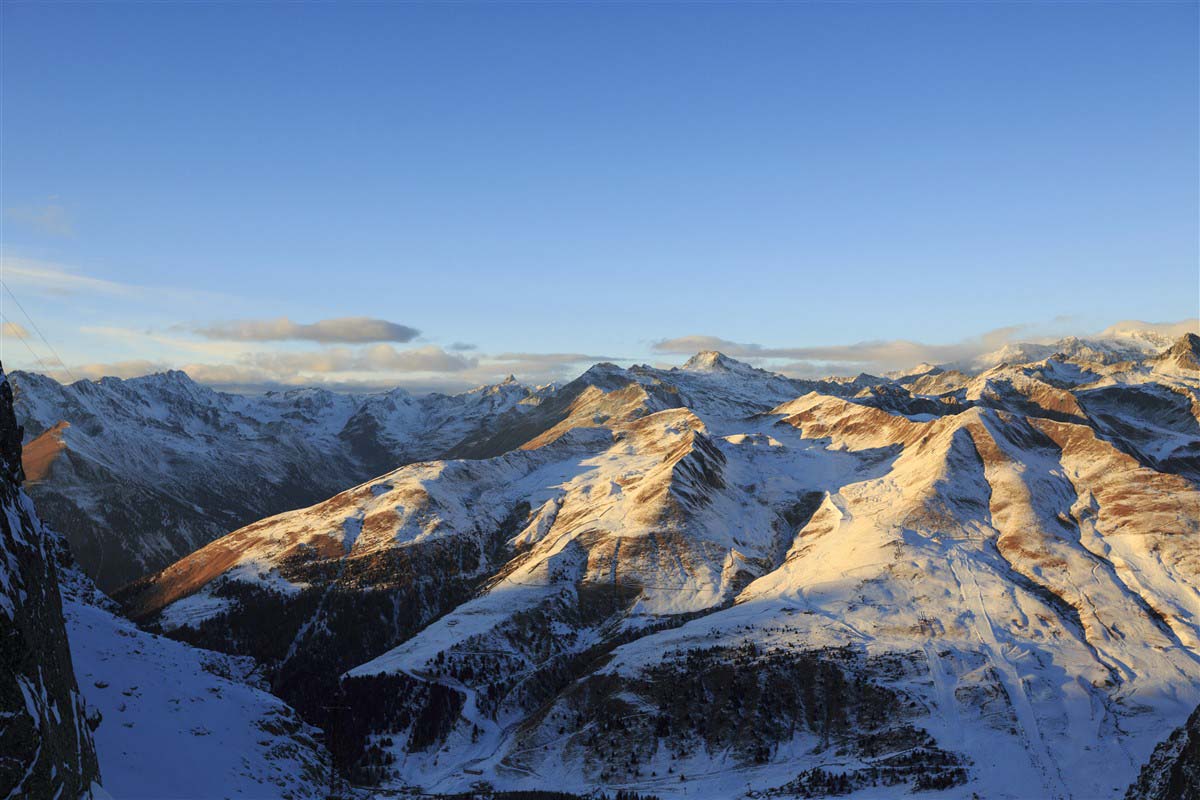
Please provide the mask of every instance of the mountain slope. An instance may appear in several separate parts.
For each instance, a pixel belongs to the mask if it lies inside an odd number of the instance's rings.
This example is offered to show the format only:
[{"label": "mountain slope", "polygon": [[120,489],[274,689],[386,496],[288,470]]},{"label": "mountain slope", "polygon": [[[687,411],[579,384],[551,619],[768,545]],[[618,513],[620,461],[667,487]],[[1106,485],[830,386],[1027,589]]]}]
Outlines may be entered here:
[{"label": "mountain slope", "polygon": [[[1074,471],[1074,442],[1055,465],[1050,435],[1014,464],[1011,444],[1035,437],[1038,424],[1067,441],[1061,423],[1027,422],[989,410],[926,423],[881,419],[875,411],[828,399],[810,412],[819,429],[807,432],[805,415],[785,423],[864,457],[900,441],[904,449],[832,492],[798,533],[782,564],[738,593],[735,606],[622,646],[567,679],[549,701],[540,693],[565,658],[512,623],[524,607],[552,620],[553,606],[518,605],[504,583],[421,633],[400,648],[350,672],[350,682],[376,675],[405,675],[453,689],[464,697],[458,721],[443,727],[442,745],[400,748],[401,774],[440,788],[465,785],[464,763],[517,787],[553,780],[581,790],[595,781],[664,792],[681,772],[700,796],[715,796],[749,782],[764,790],[791,783],[807,770],[831,770],[868,784],[890,759],[918,747],[917,766],[949,783],[971,762],[966,790],[990,797],[1101,797],[1122,789],[1156,733],[1153,719],[1177,719],[1200,694],[1195,638],[1195,488],[1148,473],[1109,446],[1085,493],[1099,507],[1072,532],[1041,498],[1067,497],[1044,486],[1030,493],[1027,481],[1054,480],[1064,465]],[[791,716],[779,690],[829,667],[832,660],[853,683],[874,687],[873,701],[848,696],[841,730],[832,736],[805,716]],[[754,678],[765,697],[756,709],[734,706],[757,738],[740,742],[689,716],[713,700],[714,682],[729,669]],[[626,609],[626,637],[661,623],[646,610],[673,587],[633,584],[640,597]],[[1142,519],[1130,519],[1108,495],[1157,501],[1159,509]],[[888,695],[909,712],[885,714],[912,728],[870,728],[869,719],[886,709]],[[696,703],[677,713],[669,705],[671,691],[699,691]],[[1128,575],[1154,575],[1158,557],[1167,567],[1154,583],[1132,584]],[[719,762],[736,768],[736,778],[720,778],[712,761],[725,751]],[[778,683],[796,655],[807,670]],[[624,715],[641,716],[645,724],[614,724]],[[1161,696],[1164,677],[1177,700]],[[841,403],[847,416],[831,425]],[[534,591],[522,573],[521,593]]]},{"label": "mountain slope", "polygon": [[73,662],[95,727],[94,738],[105,790],[118,798],[153,800],[166,797],[183,800],[238,796],[295,800],[324,797],[328,781],[328,758],[318,742],[319,732],[302,721],[291,708],[265,690],[253,661],[202,650],[142,631],[119,614],[115,606],[83,575],[68,567],[64,576],[64,609]]}]

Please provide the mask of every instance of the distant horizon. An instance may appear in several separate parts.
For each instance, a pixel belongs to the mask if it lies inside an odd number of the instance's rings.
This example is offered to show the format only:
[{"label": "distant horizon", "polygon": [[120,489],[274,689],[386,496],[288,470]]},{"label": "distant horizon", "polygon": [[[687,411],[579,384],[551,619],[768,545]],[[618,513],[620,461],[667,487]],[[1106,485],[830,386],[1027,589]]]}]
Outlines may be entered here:
[{"label": "distant horizon", "polygon": [[[512,379],[529,388],[567,383],[597,364],[612,363],[623,368],[646,366],[658,369],[682,368],[693,358],[708,352],[715,352],[740,363],[797,380],[848,380],[860,375],[882,376],[924,365],[939,367],[967,367],[972,360],[985,356],[1007,345],[1047,345],[1072,337],[1087,340],[1119,340],[1121,331],[1153,332],[1167,341],[1176,341],[1188,332],[1200,336],[1200,317],[1173,322],[1148,322],[1136,320],[1122,320],[1097,331],[1022,336],[1029,326],[1017,326],[957,343],[930,345],[912,342],[862,342],[834,348],[812,348],[816,351],[842,352],[868,359],[895,350],[893,365],[883,370],[884,362],[877,360],[856,362],[859,367],[876,366],[851,371],[816,372],[799,374],[789,368],[786,356],[770,350],[756,352],[754,347],[713,337],[685,337],[679,340],[655,343],[675,358],[642,361],[637,359],[602,358],[589,362],[572,362],[562,374],[549,380],[531,380],[511,371],[499,379],[473,384],[433,384],[429,385],[394,383],[340,383],[316,380],[289,383],[236,384],[205,380],[190,373],[187,366],[162,365],[160,369],[118,375],[104,374],[67,375],[64,370],[18,367],[8,370],[1,355],[0,364],[5,373],[21,372],[38,374],[66,385],[82,380],[97,381],[108,378],[128,380],[180,371],[196,383],[220,391],[234,394],[251,395],[309,389],[323,389],[334,393],[355,394],[385,393],[399,389],[413,395],[440,393],[459,394],[492,387]],[[5,331],[24,340],[32,336],[24,327],[14,331],[11,323],[5,323]],[[698,349],[685,351],[692,344]]]}]

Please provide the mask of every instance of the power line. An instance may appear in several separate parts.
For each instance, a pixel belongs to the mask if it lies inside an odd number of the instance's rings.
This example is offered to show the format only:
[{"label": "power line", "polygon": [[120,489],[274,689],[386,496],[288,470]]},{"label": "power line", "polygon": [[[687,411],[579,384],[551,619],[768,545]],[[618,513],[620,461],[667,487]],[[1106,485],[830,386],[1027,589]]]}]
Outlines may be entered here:
[{"label": "power line", "polygon": [[55,349],[49,342],[35,322],[8,285],[0,278],[0,285],[5,289],[16,304],[37,334],[50,351],[66,373],[73,383],[75,378],[65,363],[60,357]]},{"label": "power line", "polygon": [[0,284],[8,293],[29,322],[31,326],[54,356],[73,383],[76,380],[70,370],[54,348],[49,342],[32,318],[6,283],[0,278]]}]

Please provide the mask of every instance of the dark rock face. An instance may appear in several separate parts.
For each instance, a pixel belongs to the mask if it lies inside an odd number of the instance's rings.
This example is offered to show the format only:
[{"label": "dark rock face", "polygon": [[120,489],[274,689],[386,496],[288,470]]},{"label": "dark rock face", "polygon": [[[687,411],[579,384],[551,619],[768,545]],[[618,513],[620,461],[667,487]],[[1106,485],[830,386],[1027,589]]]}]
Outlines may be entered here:
[{"label": "dark rock face", "polygon": [[940,416],[957,413],[966,409],[954,392],[937,398],[918,396],[898,385],[882,384],[864,389],[851,399],[856,402],[896,414]]},{"label": "dark rock face", "polygon": [[1127,791],[1126,800],[1200,800],[1200,707],[1198,707],[1183,726],[1174,731],[1168,738],[1157,746],[1149,760],[1143,767],[1136,782]]},{"label": "dark rock face", "polygon": [[0,374],[0,534],[0,718],[0,796],[76,798],[87,794],[98,777],[97,760],[84,706],[74,674],[62,610],[55,556],[55,543],[34,512],[32,503],[19,487],[24,476],[21,466],[21,432],[13,413],[11,385]]},{"label": "dark rock face", "polygon": [[[966,782],[969,759],[942,749],[928,733],[912,724],[920,718],[909,698],[876,683],[871,676],[887,670],[887,663],[872,664],[849,648],[814,651],[766,651],[749,642],[737,648],[715,647],[674,654],[632,676],[601,672],[576,683],[546,715],[539,730],[529,727],[529,745],[535,745],[559,728],[570,737],[570,746],[585,752],[584,767],[601,781],[638,779],[656,754],[667,753],[681,765],[698,752],[720,752],[726,760],[746,766],[771,762],[776,748],[801,731],[813,736],[816,748],[870,761],[874,767],[835,776],[836,794],[876,784],[895,786],[924,778],[933,782],[916,788],[945,788]],[[778,793],[784,796],[819,796],[811,772]]]}]

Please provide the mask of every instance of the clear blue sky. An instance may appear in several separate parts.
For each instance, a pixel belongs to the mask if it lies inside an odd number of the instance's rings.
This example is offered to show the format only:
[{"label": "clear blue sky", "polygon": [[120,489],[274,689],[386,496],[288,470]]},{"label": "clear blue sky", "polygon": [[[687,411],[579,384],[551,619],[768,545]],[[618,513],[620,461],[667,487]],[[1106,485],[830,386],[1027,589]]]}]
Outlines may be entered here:
[{"label": "clear blue sky", "polygon": [[[1009,325],[1095,330],[1122,319],[1172,320],[1196,316],[1200,301],[1197,4],[523,4],[519,5],[3,4],[3,243],[9,284],[69,364],[196,364],[240,364],[248,381],[271,357],[316,358],[332,350],[347,367],[303,374],[333,381],[472,382],[499,353],[561,353],[656,361],[654,341],[697,334],[785,349],[898,338],[945,345]],[[369,362],[362,344],[319,337],[213,336],[211,325],[284,317],[300,325],[353,316],[417,328],[420,338],[383,345],[400,354],[414,348],[432,360]],[[25,367],[29,354],[7,336],[6,359]],[[541,362],[514,360],[534,377]],[[6,304],[5,318],[29,325]]]}]

